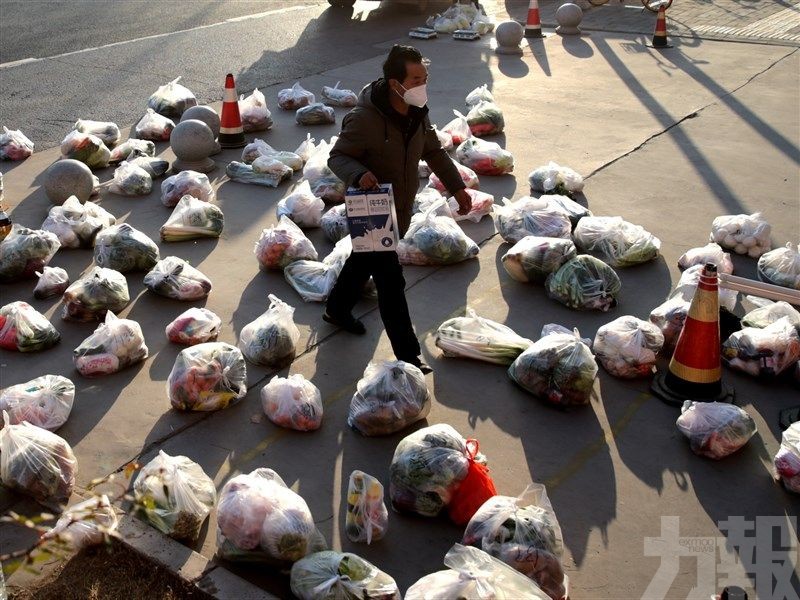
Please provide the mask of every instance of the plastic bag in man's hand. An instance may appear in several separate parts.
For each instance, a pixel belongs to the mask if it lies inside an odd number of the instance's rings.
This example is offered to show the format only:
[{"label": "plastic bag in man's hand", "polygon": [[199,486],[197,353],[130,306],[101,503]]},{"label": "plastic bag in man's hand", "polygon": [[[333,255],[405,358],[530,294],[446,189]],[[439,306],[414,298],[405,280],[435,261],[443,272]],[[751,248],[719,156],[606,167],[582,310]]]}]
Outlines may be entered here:
[{"label": "plastic bag in man's hand", "polygon": [[72,409],[75,393],[75,386],[70,380],[63,376],[51,375],[44,375],[27,382],[10,386],[0,392],[0,410],[8,412],[9,423],[16,424],[25,421],[49,431],[55,431],[67,421]]},{"label": "plastic bag in man's hand", "polygon": [[323,409],[320,391],[315,385],[300,374],[294,374],[286,378],[275,376],[261,391],[261,400],[263,411],[272,422],[279,426],[300,431],[312,431],[317,429],[322,425]]},{"label": "plastic bag in man's hand", "polygon": [[167,393],[173,407],[180,410],[211,411],[223,409],[241,399],[246,393],[246,364],[239,349],[229,344],[218,342],[207,342],[198,344],[182,350],[176,359],[167,381]]},{"label": "plastic bag in man's hand", "polygon": [[365,542],[369,545],[373,541],[381,540],[385,535],[388,527],[388,511],[384,502],[384,489],[382,484],[375,478],[359,470],[354,470],[350,475],[347,494],[347,511],[345,528],[348,538],[353,542]]}]

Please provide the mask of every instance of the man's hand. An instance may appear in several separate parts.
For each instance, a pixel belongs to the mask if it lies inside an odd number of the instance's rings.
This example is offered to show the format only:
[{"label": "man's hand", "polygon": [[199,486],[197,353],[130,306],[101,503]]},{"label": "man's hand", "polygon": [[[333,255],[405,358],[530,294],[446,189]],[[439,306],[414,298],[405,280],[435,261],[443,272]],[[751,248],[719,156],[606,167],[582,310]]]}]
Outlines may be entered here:
[{"label": "man's hand", "polygon": [[360,189],[365,190],[370,190],[375,189],[379,187],[379,183],[377,179],[372,172],[368,171],[359,179],[359,185]]},{"label": "man's hand", "polygon": [[457,191],[453,196],[457,202],[459,207],[458,214],[461,215],[465,215],[469,213],[472,207],[472,200],[469,194],[463,188]]}]

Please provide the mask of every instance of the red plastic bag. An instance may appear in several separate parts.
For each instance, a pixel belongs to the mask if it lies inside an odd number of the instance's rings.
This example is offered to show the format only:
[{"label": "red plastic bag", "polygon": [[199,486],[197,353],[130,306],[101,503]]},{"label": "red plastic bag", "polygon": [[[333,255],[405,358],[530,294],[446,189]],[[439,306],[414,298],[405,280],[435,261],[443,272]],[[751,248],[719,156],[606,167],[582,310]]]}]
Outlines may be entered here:
[{"label": "red plastic bag", "polygon": [[467,475],[454,494],[448,508],[450,518],[456,525],[466,525],[486,500],[497,495],[495,485],[489,474],[489,469],[484,465],[475,462],[474,458],[477,454],[479,449],[478,441],[474,439],[467,439],[466,444],[470,464]]}]

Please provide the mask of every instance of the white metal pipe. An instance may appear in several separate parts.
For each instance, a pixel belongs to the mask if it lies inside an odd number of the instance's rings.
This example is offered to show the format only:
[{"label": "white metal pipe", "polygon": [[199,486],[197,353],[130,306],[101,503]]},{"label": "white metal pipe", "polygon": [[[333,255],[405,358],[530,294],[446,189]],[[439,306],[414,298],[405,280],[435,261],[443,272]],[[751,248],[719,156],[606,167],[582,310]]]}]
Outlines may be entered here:
[{"label": "white metal pipe", "polygon": [[800,290],[795,290],[788,288],[736,276],[720,273],[719,276],[719,286],[731,290],[765,298],[775,301],[784,301],[788,303],[800,306]]}]

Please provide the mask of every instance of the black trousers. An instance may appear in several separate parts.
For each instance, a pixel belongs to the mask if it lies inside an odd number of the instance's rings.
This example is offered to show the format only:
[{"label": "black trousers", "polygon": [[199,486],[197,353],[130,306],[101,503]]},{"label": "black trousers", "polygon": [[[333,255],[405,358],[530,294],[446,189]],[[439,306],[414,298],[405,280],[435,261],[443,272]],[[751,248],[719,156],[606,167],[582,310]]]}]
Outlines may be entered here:
[{"label": "black trousers", "polygon": [[349,315],[362,294],[363,288],[371,275],[377,288],[380,315],[397,360],[412,361],[420,355],[420,346],[412,326],[405,294],[405,281],[400,263],[396,252],[380,252],[352,253],[346,262],[328,299],[326,307],[328,314],[334,317]]}]

